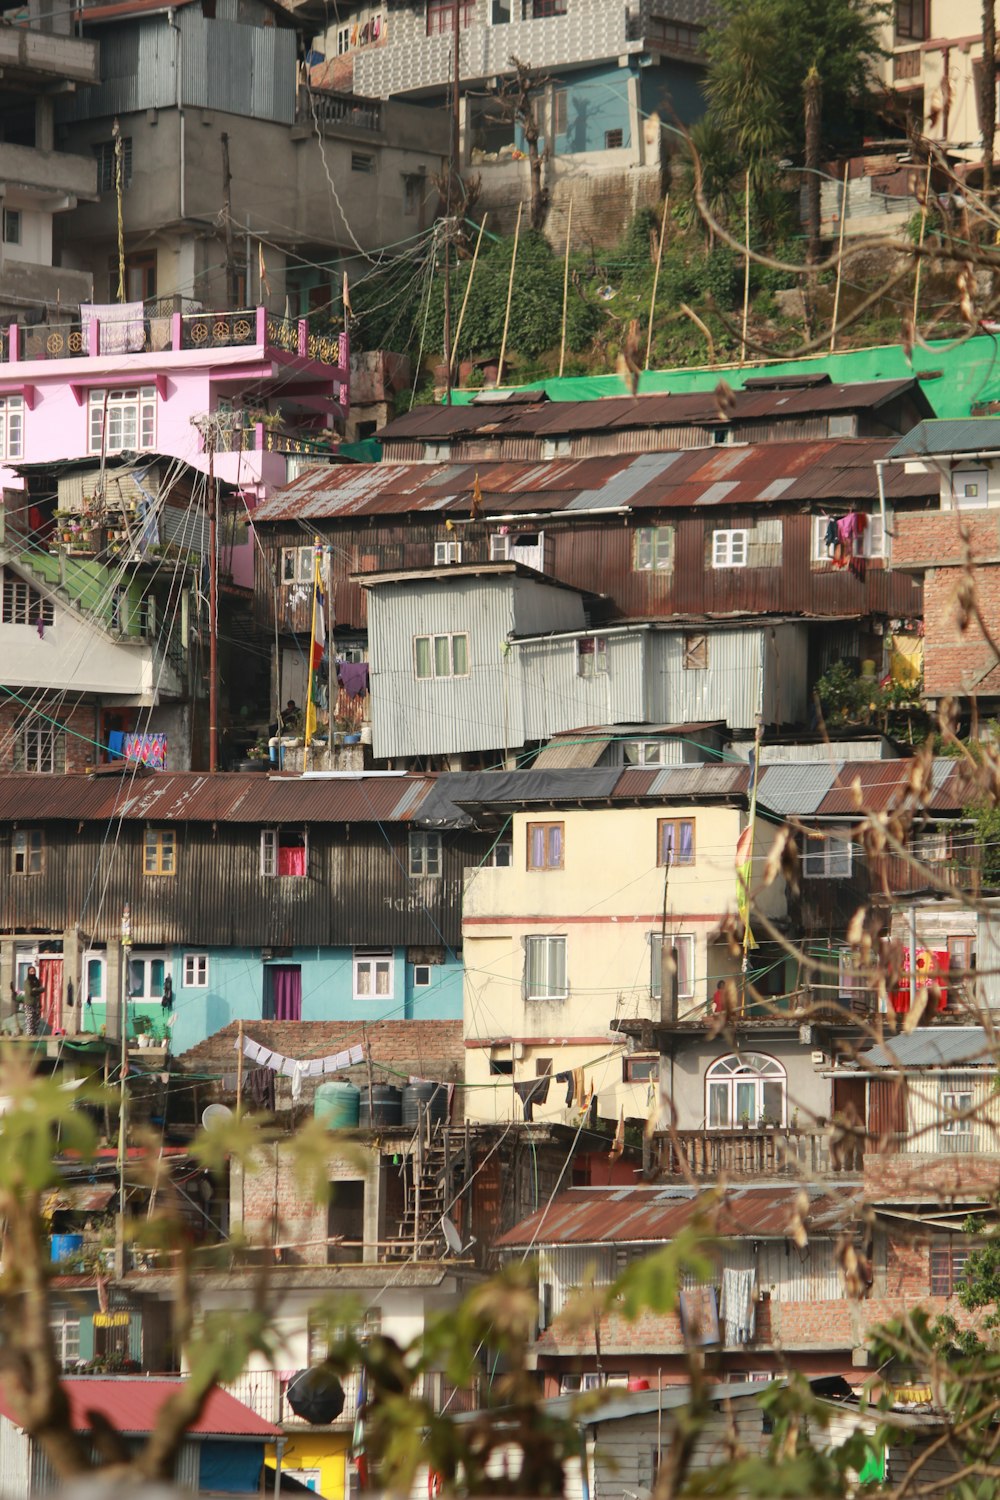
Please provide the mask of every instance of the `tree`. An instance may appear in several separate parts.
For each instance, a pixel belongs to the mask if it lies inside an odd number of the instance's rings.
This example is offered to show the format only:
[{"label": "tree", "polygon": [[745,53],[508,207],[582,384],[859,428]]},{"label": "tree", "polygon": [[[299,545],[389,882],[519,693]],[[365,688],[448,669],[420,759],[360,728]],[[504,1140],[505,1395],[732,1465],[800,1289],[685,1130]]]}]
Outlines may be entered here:
[{"label": "tree", "polygon": [[983,52],[980,79],[980,109],[982,120],[983,152],[983,189],[988,201],[993,188],[993,163],[996,127],[996,33],[995,0],[983,0]]},{"label": "tree", "polygon": [[544,228],[550,202],[549,190],[543,179],[543,163],[549,152],[548,147],[543,151],[538,148],[542,133],[538,109],[540,98],[553,80],[550,76],[534,72],[530,64],[512,55],[509,60],[513,73],[500,78],[492,96],[492,105],[496,112],[491,118],[498,123],[507,123],[520,128],[527,148],[530,182],[530,201],[529,224],[532,229],[541,232]]}]

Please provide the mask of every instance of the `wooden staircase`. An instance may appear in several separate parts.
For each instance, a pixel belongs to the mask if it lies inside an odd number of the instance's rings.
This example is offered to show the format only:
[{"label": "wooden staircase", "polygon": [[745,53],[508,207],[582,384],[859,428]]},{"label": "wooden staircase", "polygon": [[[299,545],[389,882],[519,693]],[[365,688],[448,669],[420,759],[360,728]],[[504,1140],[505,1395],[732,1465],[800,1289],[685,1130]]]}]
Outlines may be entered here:
[{"label": "wooden staircase", "polygon": [[464,1175],[466,1150],[460,1147],[456,1150],[452,1130],[439,1122],[430,1125],[422,1108],[420,1122],[414,1134],[410,1150],[404,1158],[404,1205],[395,1242],[389,1251],[389,1259],[432,1260],[451,1253],[441,1228],[441,1219],[452,1205]]}]

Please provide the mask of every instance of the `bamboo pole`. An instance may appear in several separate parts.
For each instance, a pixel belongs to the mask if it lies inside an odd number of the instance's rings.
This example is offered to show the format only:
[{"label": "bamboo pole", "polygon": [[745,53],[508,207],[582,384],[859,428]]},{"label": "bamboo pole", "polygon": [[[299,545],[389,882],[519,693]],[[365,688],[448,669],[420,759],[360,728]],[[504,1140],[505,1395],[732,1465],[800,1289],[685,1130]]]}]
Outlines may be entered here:
[{"label": "bamboo pole", "polygon": [[653,328],[654,312],[659,280],[669,204],[669,190],[664,196],[664,203],[650,305],[645,356],[644,369],[648,371],[650,364],[650,357]]},{"label": "bamboo pole", "polygon": [[313,706],[314,674],[313,651],[315,639],[319,585],[319,557],[320,539],[317,535],[314,540],[313,589],[309,652],[309,667],[307,697],[304,707],[304,771],[308,771],[310,763],[311,742],[315,728],[315,710]]},{"label": "bamboo pole", "polygon": [[484,229],[488,214],[484,213],[483,218],[480,224],[469,275],[462,302],[457,327],[451,352],[451,362],[453,369],[458,358],[458,351],[461,332],[477,264]]},{"label": "bamboo pole", "polygon": [[506,350],[510,316],[519,237],[523,205],[519,201],[507,297],[501,348],[498,367],[497,382],[499,388],[503,383],[503,372]]},{"label": "bamboo pole", "polygon": [[843,249],[847,215],[847,204],[849,163],[845,161],[840,209],[840,221],[838,243],[838,258],[836,283],[831,325],[830,352],[835,351],[837,325],[843,273]]},{"label": "bamboo pole", "polygon": [[[918,252],[922,250],[924,242],[929,203],[929,197],[932,162],[929,158],[926,171],[918,246]],[[916,338],[919,299],[922,265],[922,257],[918,254],[916,268],[912,312],[912,338]]]},{"label": "bamboo pole", "polygon": [[244,1023],[241,1018],[238,1025],[238,1064],[237,1075],[236,1108],[237,1115],[240,1115],[242,1108],[243,1078],[244,1072]]},{"label": "bamboo pole", "polygon": [[564,368],[568,303],[568,275],[573,205],[573,198],[571,194],[568,210],[564,262],[564,276],[561,332],[560,355],[558,375],[562,379]]},{"label": "bamboo pole", "polygon": [[740,359],[740,367],[744,364],[746,357],[748,325],[750,269],[750,173],[748,168],[745,175],[745,211],[744,218],[745,240],[745,265],[742,325]]}]

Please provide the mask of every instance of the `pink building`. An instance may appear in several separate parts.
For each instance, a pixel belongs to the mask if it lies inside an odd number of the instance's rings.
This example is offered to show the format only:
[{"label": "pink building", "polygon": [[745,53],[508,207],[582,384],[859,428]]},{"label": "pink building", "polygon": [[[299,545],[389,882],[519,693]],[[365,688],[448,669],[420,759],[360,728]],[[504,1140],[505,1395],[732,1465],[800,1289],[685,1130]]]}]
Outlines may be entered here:
[{"label": "pink building", "polygon": [[[141,306],[110,310],[105,325],[84,306],[80,324],[9,327],[0,345],[0,487],[19,490],[24,482],[14,470],[21,465],[149,453],[168,455],[207,473],[211,459],[216,476],[238,488],[250,509],[287,478],[289,456],[329,454],[333,427],[348,411],[348,335],[330,338],[310,333],[306,320],[289,321],[260,308],[230,312],[144,317]],[[233,551],[232,581],[247,588],[253,584],[253,551],[249,541]]]}]

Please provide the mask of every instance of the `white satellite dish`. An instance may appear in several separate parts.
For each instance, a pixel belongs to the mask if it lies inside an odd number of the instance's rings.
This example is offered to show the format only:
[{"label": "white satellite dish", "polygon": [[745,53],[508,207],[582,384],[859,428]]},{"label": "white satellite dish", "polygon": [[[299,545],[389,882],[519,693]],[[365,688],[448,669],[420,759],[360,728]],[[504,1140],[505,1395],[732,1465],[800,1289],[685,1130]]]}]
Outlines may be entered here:
[{"label": "white satellite dish", "polygon": [[456,1257],[464,1256],[476,1241],[474,1236],[463,1246],[461,1237],[455,1224],[448,1216],[442,1216],[440,1220],[440,1226],[449,1251]]},{"label": "white satellite dish", "polygon": [[233,1111],[227,1106],[221,1103],[212,1103],[206,1107],[201,1116],[201,1123],[204,1128],[209,1129],[214,1125],[223,1123],[232,1117]]}]

